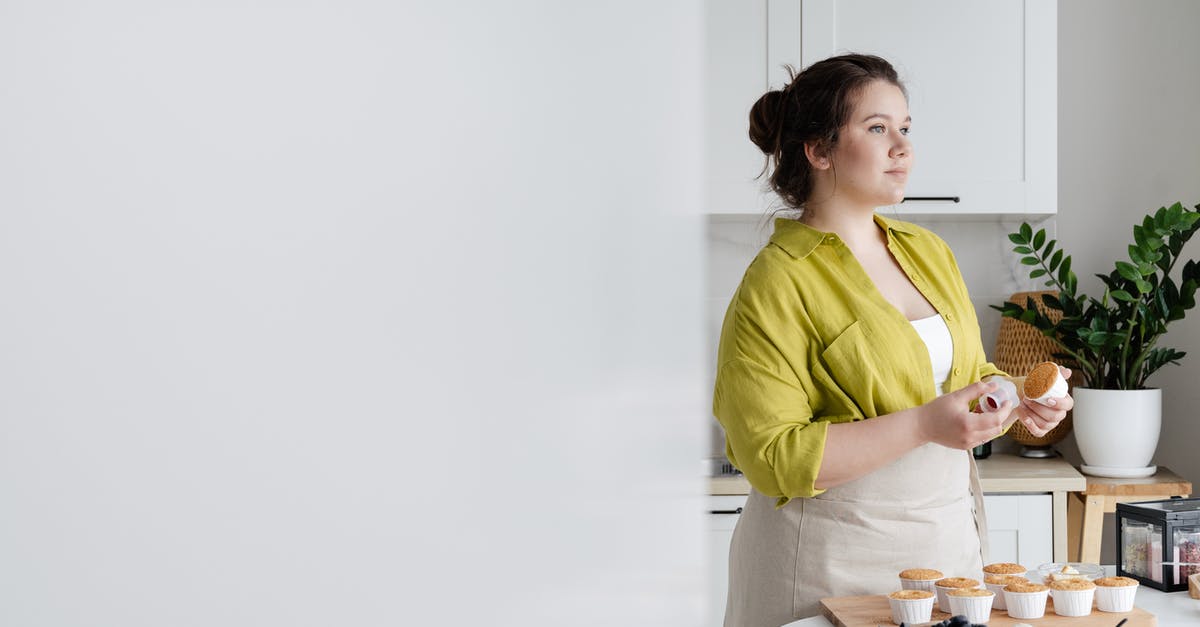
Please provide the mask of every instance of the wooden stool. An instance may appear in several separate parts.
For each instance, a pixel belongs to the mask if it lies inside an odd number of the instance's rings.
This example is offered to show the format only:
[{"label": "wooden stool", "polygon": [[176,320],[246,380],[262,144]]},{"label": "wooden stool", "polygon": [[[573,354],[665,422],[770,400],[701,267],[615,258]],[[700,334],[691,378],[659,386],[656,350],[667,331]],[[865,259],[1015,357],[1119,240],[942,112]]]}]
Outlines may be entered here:
[{"label": "wooden stool", "polygon": [[1116,503],[1162,500],[1176,496],[1183,497],[1190,496],[1192,489],[1191,482],[1185,480],[1163,466],[1158,466],[1157,474],[1142,478],[1108,478],[1085,475],[1087,486],[1084,492],[1072,492],[1068,501],[1068,519],[1069,535],[1068,542],[1070,561],[1075,561],[1098,564],[1100,559],[1104,514],[1115,512]]}]

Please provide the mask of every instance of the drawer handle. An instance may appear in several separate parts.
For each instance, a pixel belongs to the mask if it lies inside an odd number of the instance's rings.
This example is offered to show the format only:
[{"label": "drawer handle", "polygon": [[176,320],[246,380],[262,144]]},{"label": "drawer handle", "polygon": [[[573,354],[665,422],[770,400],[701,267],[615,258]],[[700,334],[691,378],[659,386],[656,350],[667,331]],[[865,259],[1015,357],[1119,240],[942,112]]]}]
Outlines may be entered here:
[{"label": "drawer handle", "polygon": [[960,196],[919,196],[917,197],[904,197],[902,202],[913,201],[940,201],[958,203],[960,202]]},{"label": "drawer handle", "polygon": [[710,510],[710,514],[741,514],[743,510],[742,506],[732,510]]}]

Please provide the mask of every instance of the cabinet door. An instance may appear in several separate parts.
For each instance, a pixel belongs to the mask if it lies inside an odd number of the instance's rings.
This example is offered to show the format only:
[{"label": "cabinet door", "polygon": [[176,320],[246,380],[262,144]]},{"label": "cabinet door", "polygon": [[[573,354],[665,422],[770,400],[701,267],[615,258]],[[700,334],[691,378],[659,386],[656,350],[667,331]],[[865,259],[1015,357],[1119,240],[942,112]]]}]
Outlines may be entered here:
[{"label": "cabinet door", "polygon": [[772,196],[762,191],[762,179],[755,180],[764,166],[764,155],[749,139],[749,112],[752,106],[768,89],[767,58],[767,1],[736,2],[728,0],[706,0],[706,24],[707,46],[705,85],[706,111],[705,128],[706,212],[720,214],[750,214],[767,212]]},{"label": "cabinet door", "polygon": [[1045,214],[1057,211],[1057,100],[1057,5],[1053,0],[962,2],[958,0],[922,0],[914,3],[877,0],[803,0],[801,24],[801,63],[806,66],[829,56],[849,52],[878,54],[892,62],[909,92],[915,160],[906,196],[960,200],[907,201],[894,208],[898,214]]},{"label": "cabinet door", "polygon": [[990,553],[989,558],[991,562],[1009,562],[1021,564],[1032,570],[1041,564],[1053,561],[1053,526],[1052,497],[1048,494],[1019,494],[985,495],[984,500],[988,520]]},{"label": "cabinet door", "polygon": [[716,627],[723,626],[727,594],[728,568],[728,557],[731,540],[741,509],[745,503],[746,496],[710,496],[709,500],[708,527],[708,542],[709,586],[707,624]]}]

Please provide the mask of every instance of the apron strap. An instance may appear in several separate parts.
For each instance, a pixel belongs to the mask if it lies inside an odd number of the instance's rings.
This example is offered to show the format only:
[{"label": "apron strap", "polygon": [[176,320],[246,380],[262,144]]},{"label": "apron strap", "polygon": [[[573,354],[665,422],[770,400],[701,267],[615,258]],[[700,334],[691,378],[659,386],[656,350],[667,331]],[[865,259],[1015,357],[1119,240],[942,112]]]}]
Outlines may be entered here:
[{"label": "apron strap", "polygon": [[976,526],[979,536],[980,552],[983,565],[989,565],[989,544],[987,518],[984,505],[983,492],[979,476],[978,466],[971,450],[966,450],[970,463],[970,482],[974,500],[974,515]]}]

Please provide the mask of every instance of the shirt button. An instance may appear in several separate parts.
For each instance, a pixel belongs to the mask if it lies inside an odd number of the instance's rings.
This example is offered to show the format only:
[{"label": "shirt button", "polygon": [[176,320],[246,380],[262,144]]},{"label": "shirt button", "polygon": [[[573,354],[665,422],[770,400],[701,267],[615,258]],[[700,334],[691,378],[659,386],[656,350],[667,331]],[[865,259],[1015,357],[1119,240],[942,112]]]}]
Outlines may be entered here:
[{"label": "shirt button", "polygon": [[949,313],[945,313],[947,314],[944,314],[944,318],[948,321],[952,321],[953,319],[953,314]]},{"label": "shirt button", "polygon": [[956,376],[961,374],[961,368],[956,367],[956,368],[953,369],[953,372]]}]

